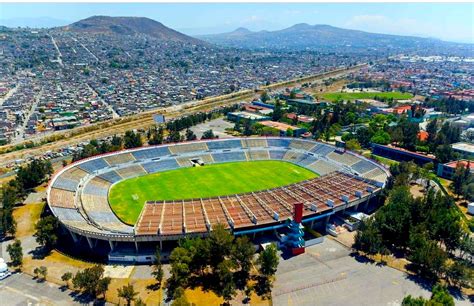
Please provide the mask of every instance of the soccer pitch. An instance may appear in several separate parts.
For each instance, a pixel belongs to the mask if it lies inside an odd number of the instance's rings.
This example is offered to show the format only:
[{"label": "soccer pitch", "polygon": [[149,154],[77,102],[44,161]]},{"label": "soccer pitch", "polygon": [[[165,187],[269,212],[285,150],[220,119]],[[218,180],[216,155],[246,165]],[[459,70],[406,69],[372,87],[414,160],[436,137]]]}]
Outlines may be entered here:
[{"label": "soccer pitch", "polygon": [[201,167],[190,167],[146,175],[122,181],[112,186],[109,192],[109,202],[112,209],[121,220],[128,224],[135,224],[146,201],[175,200],[212,197],[263,190],[291,184],[318,176],[313,172],[292,163],[281,161],[251,161],[249,162],[236,162],[206,165]]},{"label": "soccer pitch", "polygon": [[366,92],[344,93],[340,93],[336,92],[334,93],[325,93],[322,95],[323,99],[332,101],[336,101],[339,99],[347,100],[364,99],[374,99],[375,97],[380,98],[392,98],[396,100],[410,99],[414,96],[410,93],[394,92]]}]

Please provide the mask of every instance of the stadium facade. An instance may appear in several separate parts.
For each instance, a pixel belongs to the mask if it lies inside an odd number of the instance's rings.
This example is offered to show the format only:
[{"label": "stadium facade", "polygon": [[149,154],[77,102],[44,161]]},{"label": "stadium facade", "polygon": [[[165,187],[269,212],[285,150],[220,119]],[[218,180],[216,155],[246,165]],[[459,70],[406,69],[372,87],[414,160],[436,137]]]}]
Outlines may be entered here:
[{"label": "stadium facade", "polygon": [[[75,162],[62,169],[54,175],[47,190],[47,201],[52,212],[69,232],[74,240],[86,239],[90,248],[94,249],[98,241],[107,241],[112,251],[122,242],[133,243],[138,252],[140,243],[171,241],[186,236],[206,236],[218,222],[225,225],[234,235],[253,234],[260,232],[271,231],[287,226],[292,217],[294,204],[303,203],[304,207],[302,223],[311,223],[321,219],[327,219],[337,212],[366,203],[380,192],[390,174],[384,166],[362,156],[330,145],[304,139],[272,137],[259,138],[237,138],[190,142],[138,148],[101,155]],[[132,227],[120,221],[110,207],[107,197],[111,186],[119,181],[143,175],[197,165],[254,160],[275,160],[291,162],[317,173],[319,177],[277,188],[249,193],[211,198],[189,199],[178,201],[146,202],[138,220]]]}]

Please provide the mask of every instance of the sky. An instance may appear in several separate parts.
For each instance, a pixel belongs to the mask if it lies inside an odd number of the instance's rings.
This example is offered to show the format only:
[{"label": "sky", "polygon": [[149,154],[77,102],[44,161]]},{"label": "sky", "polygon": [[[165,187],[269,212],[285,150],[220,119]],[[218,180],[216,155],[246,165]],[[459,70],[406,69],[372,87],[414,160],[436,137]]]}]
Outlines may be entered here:
[{"label": "sky", "polygon": [[245,27],[251,30],[278,30],[298,23],[319,24],[328,24],[334,26],[371,32],[438,38],[449,41],[474,43],[474,3],[308,3],[209,3],[205,4],[193,3],[57,3],[0,3],[0,25],[13,26],[47,27],[65,25],[95,15],[148,17],[161,22],[167,26],[190,35],[212,34],[232,31],[239,27]]}]

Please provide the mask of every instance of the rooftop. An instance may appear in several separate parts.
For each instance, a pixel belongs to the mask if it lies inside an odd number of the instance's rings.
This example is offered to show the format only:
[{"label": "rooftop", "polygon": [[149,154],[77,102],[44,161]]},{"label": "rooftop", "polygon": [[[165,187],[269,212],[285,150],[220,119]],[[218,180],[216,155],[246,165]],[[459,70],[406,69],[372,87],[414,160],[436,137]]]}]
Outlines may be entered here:
[{"label": "rooftop", "polygon": [[454,161],[446,163],[445,166],[452,167],[450,168],[455,168],[458,166],[456,165],[461,165],[464,167],[470,167],[468,168],[472,171],[474,171],[474,161],[472,162],[468,160],[457,160],[459,161]]},{"label": "rooftop", "polygon": [[465,142],[460,142],[451,145],[453,149],[470,153],[470,154],[474,154],[474,144]]}]

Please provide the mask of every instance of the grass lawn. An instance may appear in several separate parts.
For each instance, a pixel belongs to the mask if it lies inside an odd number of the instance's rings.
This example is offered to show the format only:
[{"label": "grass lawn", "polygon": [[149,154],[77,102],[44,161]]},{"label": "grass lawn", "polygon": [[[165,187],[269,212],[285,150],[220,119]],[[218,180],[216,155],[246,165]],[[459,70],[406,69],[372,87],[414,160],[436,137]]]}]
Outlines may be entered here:
[{"label": "grass lawn", "polygon": [[250,162],[237,162],[206,165],[202,167],[193,167],[174,170],[142,176],[126,180],[113,185],[109,193],[109,202],[112,209],[123,222],[130,224],[135,223],[146,201],[174,200],[213,197],[262,190],[282,186],[312,178],[318,175],[306,169],[288,162],[278,161],[252,161]]},{"label": "grass lawn", "polygon": [[322,94],[323,99],[329,100],[331,101],[335,101],[339,99],[347,100],[362,99],[374,99],[374,97],[385,98],[392,98],[398,100],[410,99],[414,96],[410,93],[394,92],[367,92],[345,93],[335,92],[333,93],[326,93]]}]

